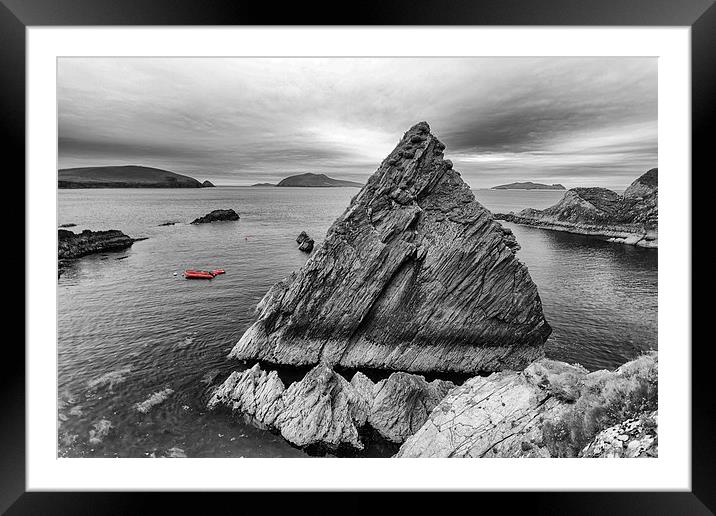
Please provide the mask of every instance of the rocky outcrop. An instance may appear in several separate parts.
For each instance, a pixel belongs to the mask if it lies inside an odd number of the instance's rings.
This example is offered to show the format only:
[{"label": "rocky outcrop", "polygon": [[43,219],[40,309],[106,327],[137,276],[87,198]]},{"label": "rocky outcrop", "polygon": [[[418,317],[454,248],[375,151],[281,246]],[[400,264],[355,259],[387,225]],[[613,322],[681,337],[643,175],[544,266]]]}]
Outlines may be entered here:
[{"label": "rocky outcrop", "polygon": [[298,250],[308,253],[312,252],[314,245],[314,240],[303,230],[296,239],[296,241],[299,245]]},{"label": "rocky outcrop", "polygon": [[[395,443],[402,443],[407,438],[415,433],[424,423],[432,411],[451,389],[455,387],[454,383],[448,381],[438,380],[428,383],[423,376],[400,372],[391,374],[388,378],[377,383],[371,390],[370,411],[368,422],[383,437]],[[365,392],[365,383],[360,391]]]},{"label": "rocky outcrop", "polygon": [[638,418],[657,409],[657,354],[652,353],[625,364],[612,372],[604,370],[588,373],[583,367],[545,359],[537,361],[521,372],[504,371],[485,377],[477,376],[451,391],[432,412],[423,426],[402,445],[396,457],[574,457],[582,455],[593,456],[603,452],[602,448],[590,443],[603,430],[632,418]]},{"label": "rocky outcrop", "polygon": [[223,405],[240,412],[252,418],[258,423],[267,427],[274,426],[277,418],[284,408],[282,397],[285,387],[275,370],[269,373],[261,370],[258,363],[252,368],[242,372],[233,372],[214,392],[208,404],[210,409]]},{"label": "rocky outcrop", "polygon": [[568,190],[560,202],[546,210],[525,209],[516,214],[494,214],[497,219],[541,228],[595,236],[608,237],[609,241],[654,248],[658,247],[658,169],[654,168],[637,179],[620,195],[610,190],[602,188],[576,188]]},{"label": "rocky outcrop", "polygon": [[327,364],[355,368],[368,367],[417,372],[432,371],[478,372],[522,368],[543,355],[543,345],[551,330],[543,315],[540,297],[526,267],[515,258],[515,242],[480,204],[448,160],[443,159],[444,144],[431,134],[428,124],[423,121],[411,128],[329,230],[322,245],[301,269],[273,286],[258,305],[259,318],[245,333],[230,353],[231,358],[264,360],[268,362],[297,365]]},{"label": "rocky outcrop", "polygon": [[266,373],[257,364],[250,369],[242,372],[233,372],[213,394],[208,405],[211,409],[223,405],[252,418],[253,422],[265,427],[276,429],[287,440],[299,447],[317,446],[334,450],[344,446],[362,449],[363,445],[359,438],[358,429],[365,424],[368,416],[368,404],[344,378],[324,365],[315,366],[301,381],[295,382],[287,390],[275,371]]},{"label": "rocky outcrop", "polygon": [[97,231],[85,230],[78,234],[68,230],[58,229],[58,258],[61,260],[73,259],[96,253],[115,251],[125,249],[131,246],[136,240],[117,230]]},{"label": "rocky outcrop", "polygon": [[239,214],[232,209],[221,209],[217,210],[214,210],[202,217],[200,217],[192,221],[191,224],[211,223],[218,221],[235,221],[240,219]]},{"label": "rocky outcrop", "polygon": [[642,417],[629,419],[599,432],[592,442],[582,450],[579,457],[592,458],[642,458],[658,456],[658,436],[657,429],[658,411],[645,413]]},{"label": "rocky outcrop", "polygon": [[205,180],[202,184],[201,186],[204,187],[215,187],[215,185],[208,180]]},{"label": "rocky outcrop", "polygon": [[450,382],[439,380],[427,382],[423,376],[395,372],[387,379],[374,383],[362,373],[357,371],[350,382],[327,366],[320,364],[307,373],[303,379],[286,388],[276,372],[265,372],[256,364],[250,369],[240,372],[233,372],[213,393],[208,405],[210,409],[224,406],[240,414],[258,427],[275,429],[287,440],[299,447],[312,447],[334,450],[344,447],[356,449],[364,449],[359,430],[367,423],[381,435],[392,442],[401,443],[421,427],[433,409],[454,385]]}]

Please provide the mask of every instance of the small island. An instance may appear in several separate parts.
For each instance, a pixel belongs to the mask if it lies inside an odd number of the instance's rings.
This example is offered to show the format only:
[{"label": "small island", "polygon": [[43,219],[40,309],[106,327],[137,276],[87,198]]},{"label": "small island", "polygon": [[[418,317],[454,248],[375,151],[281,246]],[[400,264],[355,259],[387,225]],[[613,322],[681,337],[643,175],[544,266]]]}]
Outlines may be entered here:
[{"label": "small island", "polygon": [[549,185],[545,184],[530,182],[517,182],[513,183],[502,185],[492,187],[491,189],[496,190],[565,190],[564,186],[560,184],[553,184]]},{"label": "small island", "polygon": [[142,166],[129,165],[125,166],[108,166],[58,169],[58,188],[65,189],[76,188],[200,188],[214,185],[206,180],[203,184],[194,178],[165,170]]},{"label": "small island", "polygon": [[285,187],[355,187],[362,188],[363,184],[357,182],[345,180],[340,180],[328,177],[324,174],[305,173],[303,174],[295,175],[285,178],[275,185],[268,183],[260,183],[252,185],[264,187],[268,186]]}]

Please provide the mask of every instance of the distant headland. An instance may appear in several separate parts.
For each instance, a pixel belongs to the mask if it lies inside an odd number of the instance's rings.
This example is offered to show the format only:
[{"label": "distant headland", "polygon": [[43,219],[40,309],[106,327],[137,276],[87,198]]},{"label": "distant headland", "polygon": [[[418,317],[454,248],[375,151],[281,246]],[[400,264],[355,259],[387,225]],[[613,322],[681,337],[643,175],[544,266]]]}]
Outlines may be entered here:
[{"label": "distant headland", "polygon": [[502,185],[492,187],[491,189],[497,189],[501,190],[505,189],[514,190],[565,190],[564,186],[560,184],[553,184],[549,185],[531,182],[517,182],[513,183]]},{"label": "distant headland", "polygon": [[259,183],[251,186],[265,186],[288,187],[356,187],[360,188],[364,185],[357,182],[345,180],[340,180],[328,177],[324,174],[305,173],[303,174],[295,175],[285,178],[275,185],[270,183]]},{"label": "distant headland", "polygon": [[203,183],[191,177],[160,169],[142,166],[129,165],[125,166],[106,166],[58,169],[58,188],[199,188],[214,186],[208,180]]}]

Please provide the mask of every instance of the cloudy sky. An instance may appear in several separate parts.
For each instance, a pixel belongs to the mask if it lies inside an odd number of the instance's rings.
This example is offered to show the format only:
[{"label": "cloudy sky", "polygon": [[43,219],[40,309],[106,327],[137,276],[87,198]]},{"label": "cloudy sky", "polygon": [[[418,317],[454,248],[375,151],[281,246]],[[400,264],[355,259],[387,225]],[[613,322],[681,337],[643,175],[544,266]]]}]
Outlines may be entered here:
[{"label": "cloudy sky", "polygon": [[600,186],[621,189],[648,169],[657,166],[657,62],[655,58],[349,58],[318,59],[196,58],[61,58],[58,63],[59,167],[138,164],[166,169],[223,185],[241,185],[275,181],[292,174],[307,172],[324,173],[334,177],[365,181],[411,125],[424,119],[447,148],[445,153],[473,189],[524,180],[578,186]]}]

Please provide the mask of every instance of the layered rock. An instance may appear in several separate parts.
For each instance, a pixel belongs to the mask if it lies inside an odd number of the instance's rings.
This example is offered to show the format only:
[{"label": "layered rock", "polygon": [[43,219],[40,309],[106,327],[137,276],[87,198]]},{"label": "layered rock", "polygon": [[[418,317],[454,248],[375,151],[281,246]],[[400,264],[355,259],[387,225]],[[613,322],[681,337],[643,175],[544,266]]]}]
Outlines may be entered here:
[{"label": "layered rock", "polygon": [[583,367],[545,359],[537,361],[521,372],[504,371],[485,377],[475,377],[451,391],[432,412],[423,426],[402,445],[396,457],[558,457],[595,456],[602,452],[602,448],[590,443],[603,430],[632,418],[638,418],[657,409],[657,354],[651,352],[610,372],[605,370],[588,373]]},{"label": "layered rock", "polygon": [[561,231],[595,236],[608,237],[610,241],[646,247],[658,247],[658,169],[653,168],[637,179],[620,195],[610,190],[602,188],[576,188],[568,190],[558,204],[544,210],[525,209],[516,214],[495,214],[496,218],[520,224]]},{"label": "layered rock", "polygon": [[295,382],[287,390],[275,371],[267,373],[257,365],[243,372],[233,372],[213,394],[208,405],[211,409],[223,405],[250,417],[260,425],[278,430],[284,438],[299,447],[317,446],[333,449],[347,446],[362,450],[358,429],[365,424],[368,416],[368,404],[344,378],[324,365],[315,366],[301,381]]},{"label": "layered rock", "polygon": [[[371,390],[370,411],[368,422],[383,437],[395,443],[402,443],[407,438],[415,433],[424,423],[432,411],[445,396],[455,385],[448,381],[438,380],[428,383],[423,376],[400,372],[392,374],[386,379],[375,384]],[[355,383],[362,384],[359,388],[361,392],[367,392],[365,381],[360,380]]]},{"label": "layered rock", "polygon": [[209,223],[219,221],[235,221],[240,219],[239,214],[232,209],[221,209],[217,210],[214,210],[202,217],[197,218],[190,223],[194,224]]},{"label": "layered rock", "polygon": [[301,269],[273,286],[258,305],[259,317],[231,351],[230,357],[296,365],[328,364],[354,368],[367,367],[409,371],[494,371],[506,368],[520,369],[543,355],[543,344],[551,330],[543,315],[540,298],[525,266],[515,258],[515,242],[479,203],[448,160],[443,159],[444,144],[431,134],[428,124],[423,121],[411,128],[329,230],[321,247]]},{"label": "layered rock", "polygon": [[367,423],[385,438],[399,444],[420,428],[433,409],[454,385],[450,382],[439,380],[427,382],[423,376],[395,372],[387,379],[374,383],[362,373],[357,372],[350,382],[327,366],[320,364],[307,373],[303,379],[286,388],[275,371],[263,372],[257,363],[250,369],[240,372],[233,372],[213,393],[208,405],[211,410],[222,405],[239,413],[261,428],[273,428],[287,440],[299,447],[311,446],[333,450],[343,447],[364,449],[359,430]]},{"label": "layered rock", "polygon": [[130,237],[118,230],[96,231],[85,230],[78,234],[68,230],[58,229],[58,259],[63,260],[73,259],[92,254],[121,250],[129,247],[137,240]]}]

